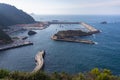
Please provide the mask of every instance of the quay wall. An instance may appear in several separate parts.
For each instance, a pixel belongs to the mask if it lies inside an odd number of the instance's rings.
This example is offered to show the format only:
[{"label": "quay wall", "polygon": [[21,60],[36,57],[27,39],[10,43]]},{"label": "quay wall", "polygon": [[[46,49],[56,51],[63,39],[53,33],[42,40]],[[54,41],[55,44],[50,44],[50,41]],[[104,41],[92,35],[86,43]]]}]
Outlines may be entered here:
[{"label": "quay wall", "polygon": [[82,22],[47,22],[50,24],[80,24]]}]

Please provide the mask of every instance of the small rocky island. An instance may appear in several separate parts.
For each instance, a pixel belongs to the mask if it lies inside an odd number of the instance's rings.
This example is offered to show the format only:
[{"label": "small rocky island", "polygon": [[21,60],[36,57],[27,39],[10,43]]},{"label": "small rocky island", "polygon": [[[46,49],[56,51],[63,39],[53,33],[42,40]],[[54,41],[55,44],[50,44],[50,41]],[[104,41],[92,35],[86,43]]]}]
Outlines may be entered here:
[{"label": "small rocky island", "polygon": [[28,35],[35,35],[37,32],[30,30],[28,33]]}]

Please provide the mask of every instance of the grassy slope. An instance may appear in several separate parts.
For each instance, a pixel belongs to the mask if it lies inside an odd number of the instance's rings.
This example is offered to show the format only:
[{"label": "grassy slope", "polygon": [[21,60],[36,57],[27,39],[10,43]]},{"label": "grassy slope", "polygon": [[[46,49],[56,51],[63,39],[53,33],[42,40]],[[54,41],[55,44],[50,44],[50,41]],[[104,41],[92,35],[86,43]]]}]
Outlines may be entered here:
[{"label": "grassy slope", "polygon": [[6,70],[0,70],[0,79],[5,80],[120,80],[120,76],[116,76],[111,73],[111,71],[106,69],[100,70],[98,68],[94,68],[96,69],[92,69],[91,71],[85,73],[81,73],[73,75],[68,74],[63,72],[64,73],[56,73],[56,72],[52,74],[47,74],[41,71],[35,73],[23,72],[16,71],[14,72],[10,72]]}]

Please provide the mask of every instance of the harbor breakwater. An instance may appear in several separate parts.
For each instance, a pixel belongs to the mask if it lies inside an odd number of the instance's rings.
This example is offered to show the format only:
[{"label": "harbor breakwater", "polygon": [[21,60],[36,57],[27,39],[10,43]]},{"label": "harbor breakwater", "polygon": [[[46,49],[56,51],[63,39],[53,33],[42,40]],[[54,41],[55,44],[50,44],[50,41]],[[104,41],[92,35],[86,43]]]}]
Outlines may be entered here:
[{"label": "harbor breakwater", "polygon": [[12,49],[21,47],[31,45],[32,45],[34,44],[30,41],[18,41],[20,42],[15,43],[17,42],[13,42],[13,43],[0,46],[0,51],[2,51]]},{"label": "harbor breakwater", "polygon": [[34,68],[32,72],[36,72],[42,69],[44,65],[44,59],[45,51],[43,50],[41,51],[40,51],[36,54],[35,59],[36,63],[36,67]]},{"label": "harbor breakwater", "polygon": [[[77,38],[74,37],[79,36],[79,37],[83,36],[87,36],[97,33],[101,32],[100,31],[92,26],[84,22],[78,22],[80,23],[76,22],[76,24],[80,24],[86,28],[87,30],[88,28],[88,32],[80,30],[67,30],[59,31],[55,34],[53,35],[51,39],[55,40],[56,41],[61,41],[72,42],[76,42],[88,44],[95,44],[95,42],[90,40],[81,39]],[[66,24],[69,23],[67,24],[71,23],[72,25],[72,22],[66,22]],[[62,24],[64,22],[58,22]],[[65,25],[65,22],[64,23]],[[74,23],[75,25],[75,22]]]}]

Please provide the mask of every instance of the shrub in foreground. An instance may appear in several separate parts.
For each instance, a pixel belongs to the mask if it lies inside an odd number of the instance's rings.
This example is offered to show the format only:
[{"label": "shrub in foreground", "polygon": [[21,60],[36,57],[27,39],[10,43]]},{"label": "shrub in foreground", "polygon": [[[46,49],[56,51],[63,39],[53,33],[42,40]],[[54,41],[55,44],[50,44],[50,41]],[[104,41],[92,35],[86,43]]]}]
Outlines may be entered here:
[{"label": "shrub in foreground", "polygon": [[1,78],[5,78],[5,77],[9,76],[9,71],[7,70],[0,69],[0,80]]},{"label": "shrub in foreground", "polygon": [[106,69],[101,70],[97,68],[92,69],[91,71],[83,73],[81,73],[73,75],[68,74],[63,72],[64,73],[58,73],[56,72],[51,74],[47,74],[42,71],[34,72],[36,73],[22,72],[17,71],[13,72],[10,72],[6,70],[0,70],[0,78],[3,80],[120,80],[120,76],[117,76],[113,75],[111,71]]}]

